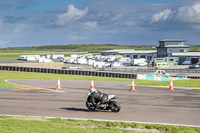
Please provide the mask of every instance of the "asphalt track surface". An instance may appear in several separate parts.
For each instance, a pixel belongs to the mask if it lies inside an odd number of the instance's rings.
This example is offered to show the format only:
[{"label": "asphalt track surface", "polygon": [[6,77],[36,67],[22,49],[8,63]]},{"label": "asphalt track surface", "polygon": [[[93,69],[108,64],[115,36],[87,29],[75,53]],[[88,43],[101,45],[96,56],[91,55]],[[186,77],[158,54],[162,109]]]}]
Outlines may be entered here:
[{"label": "asphalt track surface", "polygon": [[[168,88],[146,87],[136,86],[137,91],[130,91],[131,83],[126,82],[94,81],[95,88],[105,93],[117,95],[119,97],[116,101],[120,103],[121,107],[121,111],[118,113],[114,113],[107,111],[101,111],[89,112],[85,106],[86,99],[90,86],[90,81],[61,80],[61,89],[57,92],[50,90],[55,90],[57,82],[57,80],[8,80],[8,82],[27,86],[26,88],[18,89],[0,89],[0,114],[11,115],[45,116],[52,117],[63,117],[72,118],[93,119],[114,120],[125,121],[144,122],[157,123],[165,123],[174,124],[189,125],[200,126],[200,90],[184,89],[176,89],[170,92]],[[50,89],[45,91],[44,89]]]}]

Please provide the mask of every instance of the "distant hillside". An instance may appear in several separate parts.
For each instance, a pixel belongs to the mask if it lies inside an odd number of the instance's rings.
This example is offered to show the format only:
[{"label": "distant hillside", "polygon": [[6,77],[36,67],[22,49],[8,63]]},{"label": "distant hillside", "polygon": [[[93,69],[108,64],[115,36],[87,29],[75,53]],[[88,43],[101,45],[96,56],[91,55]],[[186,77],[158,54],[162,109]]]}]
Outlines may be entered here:
[{"label": "distant hillside", "polygon": [[72,44],[68,45],[47,45],[43,46],[25,47],[14,47],[4,48],[0,48],[0,53],[18,53],[24,52],[22,53],[29,52],[64,52],[82,52],[97,53],[101,51],[107,50],[118,49],[127,49],[144,50],[154,50],[156,49],[155,46],[151,45],[125,45],[107,44]]},{"label": "distant hillside", "polygon": [[190,51],[200,51],[200,45],[190,45]]}]

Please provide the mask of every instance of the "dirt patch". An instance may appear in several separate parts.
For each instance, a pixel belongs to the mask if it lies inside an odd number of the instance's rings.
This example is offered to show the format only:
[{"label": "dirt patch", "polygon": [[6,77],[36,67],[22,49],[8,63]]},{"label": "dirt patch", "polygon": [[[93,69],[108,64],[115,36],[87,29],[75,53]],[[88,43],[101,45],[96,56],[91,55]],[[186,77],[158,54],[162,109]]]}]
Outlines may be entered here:
[{"label": "dirt patch", "polygon": [[[159,130],[155,129],[148,129],[144,127],[134,128],[129,127],[125,128],[121,127],[111,127],[109,128],[114,128],[126,130],[130,130],[140,132],[154,133],[166,133],[165,131],[163,132]],[[91,125],[84,127],[85,128],[98,128],[101,126],[95,125]],[[168,133],[170,133],[170,132],[166,132]]]}]

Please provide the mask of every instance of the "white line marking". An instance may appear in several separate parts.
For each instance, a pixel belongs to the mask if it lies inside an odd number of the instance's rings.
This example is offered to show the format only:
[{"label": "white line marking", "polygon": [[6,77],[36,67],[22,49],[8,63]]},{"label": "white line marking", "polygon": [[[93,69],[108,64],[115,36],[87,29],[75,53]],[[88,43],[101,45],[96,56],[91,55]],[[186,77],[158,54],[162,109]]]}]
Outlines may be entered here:
[{"label": "white line marking", "polygon": [[[156,88],[169,88],[171,86],[155,86],[151,85],[153,86],[149,85],[136,85],[136,88],[138,86],[139,87],[143,87]],[[185,87],[173,86],[174,89],[178,89],[189,90],[196,88],[194,87]]]}]

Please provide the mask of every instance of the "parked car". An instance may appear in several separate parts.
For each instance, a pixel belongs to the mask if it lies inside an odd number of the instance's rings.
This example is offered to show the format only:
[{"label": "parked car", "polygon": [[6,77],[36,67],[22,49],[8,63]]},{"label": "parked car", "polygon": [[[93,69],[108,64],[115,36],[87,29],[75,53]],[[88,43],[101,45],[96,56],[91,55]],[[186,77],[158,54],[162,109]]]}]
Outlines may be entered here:
[{"label": "parked car", "polygon": [[190,69],[199,68],[200,68],[200,62],[199,62],[195,64],[191,64],[189,67]]},{"label": "parked car", "polygon": [[182,65],[190,65],[191,63],[191,61],[186,61],[188,60],[184,61],[183,60]]},{"label": "parked car", "polygon": [[163,70],[157,70],[155,73],[156,76],[169,76],[171,75],[165,72],[167,71]]}]

